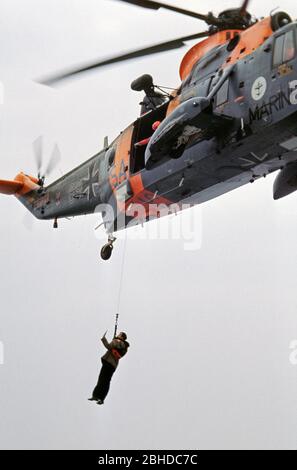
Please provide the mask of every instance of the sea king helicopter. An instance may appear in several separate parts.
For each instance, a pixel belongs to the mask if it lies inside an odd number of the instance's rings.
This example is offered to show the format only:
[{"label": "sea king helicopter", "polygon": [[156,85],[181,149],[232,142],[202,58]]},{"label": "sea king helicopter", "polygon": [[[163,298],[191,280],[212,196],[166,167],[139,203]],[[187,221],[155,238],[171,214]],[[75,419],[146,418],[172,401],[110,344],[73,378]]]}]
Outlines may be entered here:
[{"label": "sea king helicopter", "polygon": [[[275,12],[266,18],[256,19],[247,11],[248,0],[244,1],[241,7],[224,11],[217,16],[211,13],[205,15],[151,0],[118,0],[138,7],[157,10],[161,8],[206,21],[208,30],[67,70],[43,80],[49,86],[63,80],[84,74],[91,70],[120,62],[182,47],[185,41],[204,38],[190,49],[183,58],[180,67],[181,85],[169,94],[155,86],[152,77],[146,73],[131,84],[133,90],[144,92],[140,116],[111,143],[106,139],[102,150],[85,162],[48,186],[45,185],[45,174],[41,175],[41,142],[35,141],[35,147],[38,169],[38,177],[20,173],[11,181],[0,180],[0,193],[15,195],[36,218],[46,220],[53,219],[55,228],[58,224],[58,219],[92,213],[99,207],[109,240],[101,251],[101,258],[109,259],[113,249],[114,233],[129,226],[161,216],[173,207],[177,210],[209,200],[273,172],[279,170],[272,190],[275,200],[297,190],[297,67],[296,44],[297,24],[286,12]],[[55,164],[55,156],[48,169]]]}]

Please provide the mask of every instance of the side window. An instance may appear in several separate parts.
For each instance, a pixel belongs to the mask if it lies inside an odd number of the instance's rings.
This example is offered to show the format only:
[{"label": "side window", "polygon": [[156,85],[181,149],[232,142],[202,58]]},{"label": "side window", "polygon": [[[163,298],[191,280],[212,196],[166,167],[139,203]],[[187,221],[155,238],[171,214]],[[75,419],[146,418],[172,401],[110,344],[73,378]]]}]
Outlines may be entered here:
[{"label": "side window", "polygon": [[294,35],[293,30],[292,30],[285,34],[284,49],[284,54],[283,61],[285,62],[290,60],[294,58],[295,54],[295,48],[294,39]]},{"label": "side window", "polygon": [[280,36],[275,39],[274,47],[273,62],[274,67],[278,66],[292,59],[295,55],[295,47],[294,34],[292,29],[286,33]]},{"label": "side window", "polygon": [[216,98],[216,106],[220,106],[227,102],[228,100],[229,84],[229,80],[228,78],[217,93]]},{"label": "side window", "polygon": [[284,42],[285,36],[284,34],[280,36],[278,36],[275,40],[274,47],[273,62],[273,66],[277,66],[281,64],[282,62],[283,54]]}]

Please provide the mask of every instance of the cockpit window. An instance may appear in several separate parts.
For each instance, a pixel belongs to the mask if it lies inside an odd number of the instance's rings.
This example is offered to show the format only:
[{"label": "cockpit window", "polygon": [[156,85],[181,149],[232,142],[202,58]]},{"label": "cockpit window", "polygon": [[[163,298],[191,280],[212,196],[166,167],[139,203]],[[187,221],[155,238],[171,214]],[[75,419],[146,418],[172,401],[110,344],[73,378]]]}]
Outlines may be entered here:
[{"label": "cockpit window", "polygon": [[286,33],[279,36],[275,39],[274,47],[273,62],[273,66],[278,66],[294,58],[295,54],[295,42],[293,30],[291,30]]},{"label": "cockpit window", "polygon": [[220,55],[223,50],[224,46],[220,45],[216,46],[209,51],[194,64],[191,72],[189,77],[185,80],[185,84],[189,84],[194,85],[202,78],[200,77],[205,75],[204,70],[207,70],[207,76],[209,73],[213,73],[214,70],[211,70],[217,68],[216,60]]}]

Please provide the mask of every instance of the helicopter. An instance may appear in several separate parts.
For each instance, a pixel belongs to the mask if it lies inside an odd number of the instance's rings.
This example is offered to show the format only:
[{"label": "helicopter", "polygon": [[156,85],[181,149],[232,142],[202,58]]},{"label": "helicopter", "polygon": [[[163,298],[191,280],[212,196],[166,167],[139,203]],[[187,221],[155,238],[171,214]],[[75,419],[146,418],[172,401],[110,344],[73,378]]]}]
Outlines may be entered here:
[{"label": "helicopter", "polygon": [[[297,42],[297,24],[286,12],[275,12],[262,19],[255,19],[247,10],[249,0],[245,0],[240,7],[224,11],[217,16],[212,13],[202,14],[152,0],[117,0],[140,8],[158,10],[162,8],[206,22],[208,30],[70,69],[41,80],[43,84],[53,86],[57,83],[109,65],[182,47],[186,41],[204,38],[188,50],[181,62],[179,70],[181,81],[178,87],[169,93],[155,84],[151,75],[145,74],[133,81],[130,88],[144,94],[140,115],[110,143],[106,137],[103,149],[83,163],[51,184],[45,185],[46,172],[41,175],[42,145],[40,141],[35,141],[35,152],[38,165],[38,177],[20,173],[13,180],[0,180],[0,193],[14,195],[39,220],[54,220],[54,227],[58,228],[58,219],[99,212],[109,240],[101,249],[101,258],[105,260],[111,258],[116,232],[131,226],[183,210],[183,208],[202,203],[279,170],[273,186],[273,198],[278,199],[297,190]],[[48,170],[56,164],[57,154],[49,163]]]}]

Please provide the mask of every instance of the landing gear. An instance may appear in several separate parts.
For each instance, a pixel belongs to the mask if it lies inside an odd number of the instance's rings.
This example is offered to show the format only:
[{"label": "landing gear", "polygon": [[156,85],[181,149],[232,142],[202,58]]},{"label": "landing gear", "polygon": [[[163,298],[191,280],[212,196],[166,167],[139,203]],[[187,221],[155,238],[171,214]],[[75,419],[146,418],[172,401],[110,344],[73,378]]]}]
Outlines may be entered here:
[{"label": "landing gear", "polygon": [[103,260],[107,260],[110,259],[112,253],[113,247],[113,246],[108,243],[102,247],[101,252],[101,257]]},{"label": "landing gear", "polygon": [[114,243],[116,239],[113,235],[109,235],[108,239],[108,243],[103,246],[100,253],[101,257],[103,260],[107,260],[110,259],[113,249],[113,243]]}]

